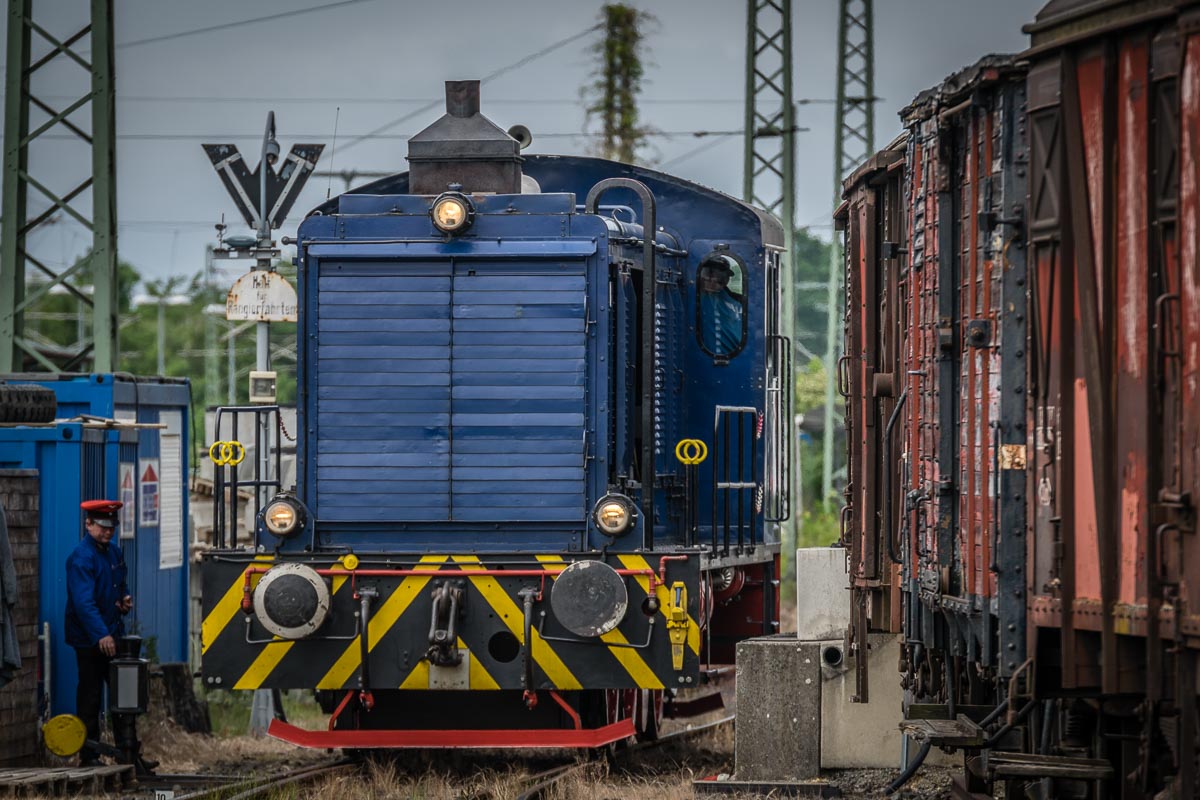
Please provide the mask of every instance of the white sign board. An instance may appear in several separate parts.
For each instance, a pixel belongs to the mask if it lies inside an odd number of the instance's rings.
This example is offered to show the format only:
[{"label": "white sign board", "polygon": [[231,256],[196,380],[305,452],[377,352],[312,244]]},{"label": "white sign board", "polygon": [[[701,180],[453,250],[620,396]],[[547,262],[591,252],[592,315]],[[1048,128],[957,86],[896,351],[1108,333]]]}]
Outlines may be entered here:
[{"label": "white sign board", "polygon": [[166,423],[167,427],[160,435],[161,470],[160,475],[160,520],[159,569],[171,569],[180,567],[183,562],[184,539],[183,500],[183,457],[181,432],[183,423],[182,412],[165,410],[160,413],[160,421]]},{"label": "white sign board", "polygon": [[227,296],[226,307],[226,319],[235,321],[296,322],[297,318],[297,295],[295,290],[283,276],[275,272],[263,270],[253,270],[236,279]]}]

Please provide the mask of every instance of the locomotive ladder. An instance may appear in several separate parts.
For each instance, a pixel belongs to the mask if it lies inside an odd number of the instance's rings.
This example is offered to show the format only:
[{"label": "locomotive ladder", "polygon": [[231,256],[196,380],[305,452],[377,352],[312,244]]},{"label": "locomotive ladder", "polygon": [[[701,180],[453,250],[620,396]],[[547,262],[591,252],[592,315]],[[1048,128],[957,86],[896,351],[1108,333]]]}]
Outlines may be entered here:
[{"label": "locomotive ladder", "polygon": [[711,543],[714,554],[720,549],[722,555],[729,555],[732,541],[736,541],[736,554],[753,553],[755,549],[754,517],[760,507],[761,498],[757,467],[758,441],[761,435],[761,416],[756,408],[718,405],[715,409],[712,464],[713,480]]}]

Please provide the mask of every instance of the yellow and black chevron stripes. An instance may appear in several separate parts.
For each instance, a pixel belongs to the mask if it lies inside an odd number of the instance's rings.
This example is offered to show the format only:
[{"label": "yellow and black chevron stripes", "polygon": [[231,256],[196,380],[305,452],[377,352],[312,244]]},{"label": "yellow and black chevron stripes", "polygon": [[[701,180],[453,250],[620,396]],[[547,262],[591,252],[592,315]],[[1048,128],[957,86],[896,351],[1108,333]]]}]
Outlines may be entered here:
[{"label": "yellow and black chevron stripes", "polygon": [[[687,644],[692,653],[699,656],[701,643],[699,627],[689,614],[688,619]],[[626,569],[645,570],[651,568],[644,556],[633,554],[617,556]],[[659,613],[665,626],[665,611],[669,605],[670,596],[668,587],[660,582],[656,587],[656,595],[659,601]],[[636,579],[644,592],[649,593],[649,577],[639,574]]]},{"label": "yellow and black chevron stripes", "polygon": [[[535,689],[633,688],[658,689],[683,683],[698,672],[700,635],[692,617],[688,617],[687,656],[682,673],[673,666],[665,621],[661,613],[652,627],[640,609],[649,590],[653,556],[610,555],[611,567],[646,572],[627,581],[630,608],[619,627],[597,639],[579,639],[557,625],[549,599],[554,574],[576,560],[570,556],[521,554],[427,555],[405,568],[380,565],[349,570],[339,561],[307,559],[308,564],[333,576],[330,618],[318,635],[292,642],[271,638],[253,618],[241,612],[247,569],[269,569],[273,559],[265,556],[252,561],[226,557],[206,558],[201,574],[204,588],[203,671],[208,686],[233,689],[284,688],[355,689],[361,679],[362,636],[357,633],[359,602],[346,584],[351,573],[355,589],[373,588],[378,593],[367,628],[371,688],[505,690],[524,688],[524,611],[520,592],[527,587],[546,589],[535,601],[530,649]],[[431,668],[427,660],[434,588],[448,581],[465,589],[456,633],[465,660],[461,667]],[[670,563],[670,579],[698,585],[699,562]],[[656,587],[662,607],[667,608],[667,587]],[[251,573],[251,586],[256,585],[261,573]],[[538,632],[544,623],[547,639]]]},{"label": "yellow and black chevron stripes", "polygon": [[[496,578],[489,576],[471,577],[471,582],[517,639],[522,642],[524,638],[524,613],[513,599],[500,585]],[[532,654],[535,661],[557,689],[582,689],[582,684],[571,672],[552,646],[543,640],[534,628],[532,632]],[[455,556],[454,560],[466,572],[485,569],[477,556]]]},{"label": "yellow and black chevron stripes", "polygon": [[[407,576],[389,597],[371,615],[368,626],[368,652],[373,651],[385,635],[410,606],[413,601],[425,588],[440,566],[447,560],[446,556],[422,556],[418,568],[428,565],[430,575]],[[339,658],[317,683],[319,689],[340,689],[359,669],[361,662],[361,641],[356,638],[347,645]]]},{"label": "yellow and black chevron stripes", "polygon": [[[457,641],[458,648],[462,651],[466,651],[465,657],[467,661],[468,679],[468,688],[472,690],[497,690],[502,688],[489,673],[478,657],[472,654],[460,636]],[[413,669],[398,688],[406,690],[415,690],[431,688],[431,667],[429,661],[421,660]]]},{"label": "yellow and black chevron stripes", "polygon": [[[609,646],[608,651],[629,675],[638,687],[660,689],[664,688],[664,684],[649,666],[637,650],[629,647],[629,640],[618,628],[600,636],[602,642]],[[560,556],[538,556],[538,561],[548,568],[560,568],[567,565]]]},{"label": "yellow and black chevron stripes", "polygon": [[[231,583],[211,612],[206,615],[202,622],[201,641],[202,655],[206,652],[220,634],[224,630],[240,611],[244,593],[244,572],[239,574],[238,580]],[[266,555],[254,557],[256,564],[268,564],[273,561],[273,557]],[[251,577],[251,589],[256,584],[259,576],[255,575]]]},{"label": "yellow and black chevron stripes", "polygon": [[[245,590],[245,572],[243,571],[236,580],[227,589],[211,612],[205,616],[202,622],[201,639],[202,655],[217,638],[235,618],[240,610]],[[264,566],[274,562],[273,555],[257,555],[253,560],[253,566]],[[332,582],[332,594],[336,595],[348,578],[341,576],[335,576]],[[250,587],[252,591],[261,577],[261,573],[251,574]]]}]

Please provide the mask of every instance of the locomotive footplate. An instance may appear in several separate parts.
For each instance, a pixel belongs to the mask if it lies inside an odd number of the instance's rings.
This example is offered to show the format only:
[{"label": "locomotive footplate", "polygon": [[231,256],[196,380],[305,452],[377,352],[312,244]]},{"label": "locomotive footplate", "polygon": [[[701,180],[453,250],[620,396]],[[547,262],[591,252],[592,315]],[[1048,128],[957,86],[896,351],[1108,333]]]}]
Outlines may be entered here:
[{"label": "locomotive footplate", "polygon": [[276,557],[239,552],[206,553],[203,566],[202,676],[206,686],[225,689],[312,688],[327,690],[520,690],[528,693],[590,689],[658,689],[693,686],[699,681],[700,656],[699,601],[700,556],[696,551],[666,553],[425,555],[315,554]]}]

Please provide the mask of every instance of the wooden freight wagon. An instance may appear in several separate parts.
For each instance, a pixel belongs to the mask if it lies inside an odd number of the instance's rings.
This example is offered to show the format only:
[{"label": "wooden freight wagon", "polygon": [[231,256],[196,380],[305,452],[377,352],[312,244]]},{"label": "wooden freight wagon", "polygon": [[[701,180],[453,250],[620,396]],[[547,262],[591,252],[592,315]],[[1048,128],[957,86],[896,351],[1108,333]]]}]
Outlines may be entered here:
[{"label": "wooden freight wagon", "polygon": [[[1151,798],[1200,796],[1198,680],[1200,640],[1200,551],[1194,509],[1200,489],[1200,7],[1196,1],[1054,0],[1028,25],[1032,46],[1017,59],[989,57],[922,95],[902,114],[908,134],[903,167],[903,232],[898,248],[871,215],[880,202],[878,164],[895,157],[891,146],[850,180],[846,196],[848,315],[846,381],[851,448],[846,539],[851,547],[854,640],[873,630],[895,631],[898,584],[909,733],[927,743],[966,749],[968,772],[956,796],[983,797],[1003,780],[1014,797],[1036,787],[1037,796]],[[871,371],[887,371],[897,345],[899,382],[894,400]]]}]

